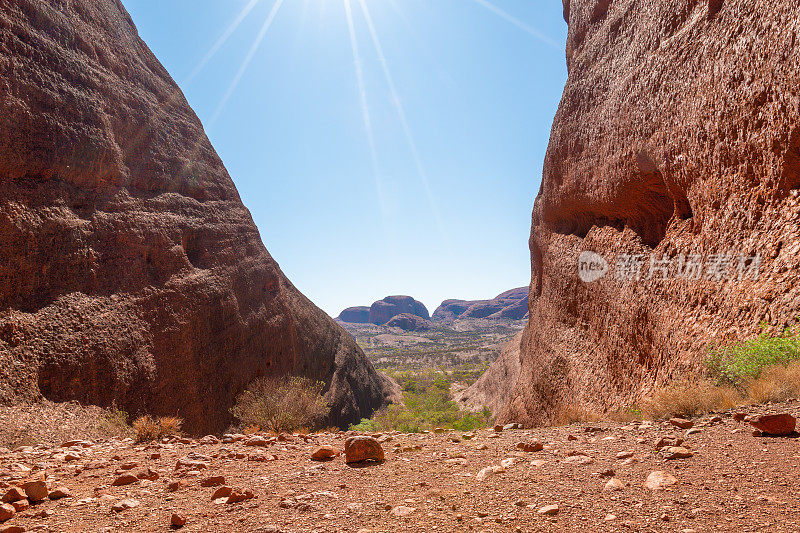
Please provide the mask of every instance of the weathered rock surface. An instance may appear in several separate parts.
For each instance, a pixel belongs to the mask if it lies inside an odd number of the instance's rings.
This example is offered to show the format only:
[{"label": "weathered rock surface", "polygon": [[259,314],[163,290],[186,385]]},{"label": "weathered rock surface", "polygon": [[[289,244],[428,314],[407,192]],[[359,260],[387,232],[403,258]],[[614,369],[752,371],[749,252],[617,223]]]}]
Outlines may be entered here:
[{"label": "weathered rock surface", "polygon": [[490,318],[523,319],[528,313],[528,286],[507,291],[490,300],[469,301],[461,300],[445,300],[434,312],[432,316],[434,321],[446,321],[458,318]]},{"label": "weathered rock surface", "polygon": [[[758,334],[760,321],[775,328],[794,323],[800,309],[800,275],[797,258],[800,248],[800,7],[799,3],[762,0],[716,0],[712,2],[657,0],[651,2],[566,0],[568,81],[554,123],[540,191],[535,203],[530,244],[533,274],[530,290],[530,319],[521,344],[521,365],[516,384],[504,399],[500,419],[534,424],[551,422],[566,405],[574,402],[602,412],[635,404],[657,386],[701,371],[708,344],[732,342]],[[595,251],[607,260],[610,272],[591,284],[578,277],[578,259],[583,251]],[[700,255],[700,279],[678,279],[679,258]],[[737,274],[740,258],[761,255],[758,279]],[[640,279],[629,279],[617,264],[639,254],[644,262]],[[673,260],[667,281],[662,270],[651,269],[649,260],[666,258]],[[725,279],[717,280],[715,264],[722,267]]]},{"label": "weathered rock surface", "polygon": [[418,316],[405,313],[402,314],[397,315],[390,319],[385,325],[388,327],[396,327],[406,331],[429,331],[433,325],[430,321]]},{"label": "weathered rock surface", "polygon": [[0,240],[4,255],[0,269],[0,401],[71,400],[108,407],[113,402],[131,414],[147,412],[183,417],[187,431],[218,432],[230,422],[229,409],[235,396],[260,375],[296,373],[324,381],[332,409],[328,423],[342,425],[358,421],[386,403],[396,390],[390,381],[376,372],[351,337],[293,287],[264,247],[248,210],[182,93],[139,36],[129,16],[118,0],[54,1],[0,0]]},{"label": "weathered rock surface", "polygon": [[342,322],[360,324],[365,324],[370,322],[370,307],[362,306],[357,307],[351,307],[342,311],[338,317]]}]

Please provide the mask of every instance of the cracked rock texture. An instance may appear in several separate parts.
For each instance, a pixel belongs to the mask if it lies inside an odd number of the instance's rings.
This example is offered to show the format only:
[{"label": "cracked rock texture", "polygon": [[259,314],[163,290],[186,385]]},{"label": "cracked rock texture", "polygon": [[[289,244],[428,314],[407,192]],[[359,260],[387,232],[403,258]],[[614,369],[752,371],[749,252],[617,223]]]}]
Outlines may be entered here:
[{"label": "cracked rock texture", "polygon": [[140,38],[125,8],[116,0],[0,0],[0,315],[0,400],[6,403],[46,398],[107,406],[113,403],[132,414],[146,412],[183,417],[190,432],[222,431],[230,422],[229,409],[235,396],[257,376],[296,373],[324,381],[332,407],[329,424],[344,425],[371,414],[396,394],[396,385],[375,371],[351,337],[290,284],[262,243],[257,230],[232,181],[177,86]]}]

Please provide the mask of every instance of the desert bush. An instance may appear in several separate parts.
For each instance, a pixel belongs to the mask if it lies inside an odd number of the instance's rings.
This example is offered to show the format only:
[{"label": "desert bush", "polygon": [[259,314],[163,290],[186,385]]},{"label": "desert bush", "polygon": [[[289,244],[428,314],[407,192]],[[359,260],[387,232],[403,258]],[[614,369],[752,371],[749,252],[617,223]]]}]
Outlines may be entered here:
[{"label": "desert bush", "polygon": [[275,432],[293,431],[303,427],[317,426],[331,409],[321,394],[325,384],[319,382],[315,382],[305,377],[291,376],[278,378],[260,378],[253,382],[247,390],[238,396],[231,413],[243,424],[269,429]]},{"label": "desert bush", "polygon": [[800,339],[795,331],[787,327],[779,336],[772,335],[765,331],[756,338],[725,347],[718,347],[712,348],[706,362],[711,375],[721,384],[739,387],[743,385],[748,381],[758,378],[764,369],[778,365],[785,366],[800,359]]},{"label": "desert bush", "polygon": [[132,424],[135,435],[136,442],[151,442],[167,436],[176,436],[182,433],[181,428],[183,423],[182,419],[175,417],[167,417],[155,418],[149,415],[144,415],[136,419]]}]

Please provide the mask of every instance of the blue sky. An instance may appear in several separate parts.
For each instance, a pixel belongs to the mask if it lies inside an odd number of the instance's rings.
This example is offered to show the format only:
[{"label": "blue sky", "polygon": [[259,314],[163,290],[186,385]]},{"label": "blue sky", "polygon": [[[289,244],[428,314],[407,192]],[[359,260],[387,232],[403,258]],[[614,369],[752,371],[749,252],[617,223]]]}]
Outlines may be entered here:
[{"label": "blue sky", "polygon": [[530,282],[528,241],[532,205],[540,184],[542,165],[551,125],[566,78],[564,44],[567,29],[558,0],[384,0],[346,0],[124,0],[142,36],[186,94],[252,213],[267,248],[294,284],[333,317],[348,306],[369,304],[389,294],[410,294],[432,309],[446,298],[481,299]]}]

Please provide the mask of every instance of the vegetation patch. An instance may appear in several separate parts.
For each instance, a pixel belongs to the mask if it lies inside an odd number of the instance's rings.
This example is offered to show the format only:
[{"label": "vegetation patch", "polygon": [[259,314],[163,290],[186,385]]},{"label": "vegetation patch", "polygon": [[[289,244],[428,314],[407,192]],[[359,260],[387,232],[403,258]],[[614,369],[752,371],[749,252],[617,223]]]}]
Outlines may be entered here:
[{"label": "vegetation patch", "polygon": [[384,371],[399,383],[403,392],[403,405],[391,405],[375,414],[372,419],[365,419],[350,428],[357,431],[389,431],[394,430],[406,433],[416,433],[437,428],[467,431],[490,425],[493,420],[488,408],[479,413],[464,411],[452,400],[451,388],[455,382],[462,386],[475,381],[485,369],[485,365],[468,365],[452,370],[441,370],[429,369],[418,371],[408,369],[399,371]]}]

